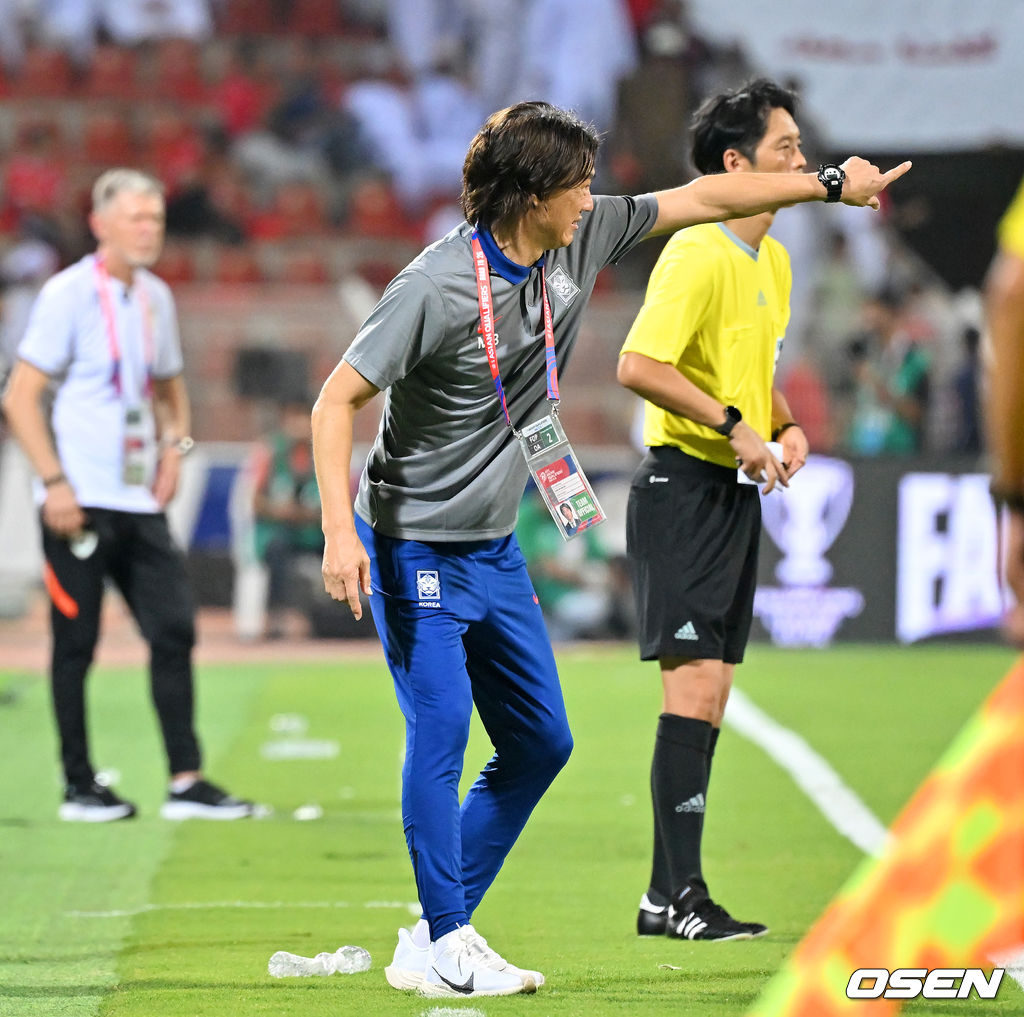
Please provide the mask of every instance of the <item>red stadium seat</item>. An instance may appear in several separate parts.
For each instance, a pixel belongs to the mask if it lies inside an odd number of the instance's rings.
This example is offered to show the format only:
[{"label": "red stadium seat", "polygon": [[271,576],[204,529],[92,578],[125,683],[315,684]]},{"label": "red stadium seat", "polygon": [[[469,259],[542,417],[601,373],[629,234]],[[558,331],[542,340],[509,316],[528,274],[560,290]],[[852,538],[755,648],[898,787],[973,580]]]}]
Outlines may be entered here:
[{"label": "red stadium seat", "polygon": [[131,129],[124,117],[111,111],[91,113],[86,121],[83,130],[82,149],[87,162],[108,165],[121,165],[133,163],[137,155],[137,150]]},{"label": "red stadium seat", "polygon": [[28,98],[58,98],[67,97],[72,91],[72,74],[70,61],[67,55],[60,50],[43,47],[32,47],[26,53],[19,73],[12,83],[11,94],[17,97]]},{"label": "red stadium seat", "polygon": [[210,91],[203,75],[198,47],[188,39],[167,39],[160,43],[156,51],[155,73],[152,83],[152,93],[163,100],[185,105],[198,105],[208,100]]},{"label": "red stadium seat", "polygon": [[315,251],[300,250],[290,252],[284,256],[279,278],[283,282],[294,284],[326,284],[330,282],[330,274],[322,256]]},{"label": "red stadium seat", "polygon": [[84,86],[84,95],[91,99],[113,99],[122,100],[135,98],[138,94],[137,79],[137,64],[135,52],[129,48],[110,45],[102,45],[97,48],[85,77]]},{"label": "red stadium seat", "polygon": [[263,274],[256,256],[246,247],[221,247],[215,253],[213,272],[213,281],[224,284],[251,284],[263,281]]},{"label": "red stadium seat", "polygon": [[196,276],[196,266],[190,250],[186,245],[168,242],[165,247],[161,256],[154,268],[156,274],[170,285],[192,282]]},{"label": "red stadium seat", "polygon": [[221,33],[232,35],[269,35],[275,33],[280,26],[276,22],[273,0],[228,0],[220,24]]},{"label": "red stadium seat", "polygon": [[326,36],[339,34],[343,27],[339,7],[339,0],[295,0],[290,5],[290,11],[288,27],[292,32],[309,36]]}]

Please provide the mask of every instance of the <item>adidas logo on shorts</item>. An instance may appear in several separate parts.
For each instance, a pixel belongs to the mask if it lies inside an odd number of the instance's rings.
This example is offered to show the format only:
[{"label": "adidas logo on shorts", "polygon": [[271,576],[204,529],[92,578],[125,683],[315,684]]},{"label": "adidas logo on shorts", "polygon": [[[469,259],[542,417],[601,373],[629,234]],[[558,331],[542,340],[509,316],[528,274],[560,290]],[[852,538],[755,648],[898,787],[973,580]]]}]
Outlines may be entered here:
[{"label": "adidas logo on shorts", "polygon": [[699,638],[692,621],[688,621],[674,633],[674,638],[678,640],[697,641]]}]

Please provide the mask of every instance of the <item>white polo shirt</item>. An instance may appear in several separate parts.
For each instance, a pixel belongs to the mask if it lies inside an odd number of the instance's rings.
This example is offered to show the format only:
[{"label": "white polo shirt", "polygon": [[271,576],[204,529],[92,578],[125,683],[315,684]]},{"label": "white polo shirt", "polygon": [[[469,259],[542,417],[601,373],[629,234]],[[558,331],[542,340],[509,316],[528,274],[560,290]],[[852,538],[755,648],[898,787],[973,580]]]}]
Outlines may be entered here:
[{"label": "white polo shirt", "polygon": [[[120,354],[120,393],[114,382],[115,369],[110,328],[101,300],[95,255],[89,255],[51,278],[43,287],[35,303],[17,356],[52,377],[57,385],[51,424],[61,465],[82,506],[148,513],[160,511],[150,489],[152,476],[142,485],[125,485],[122,479],[126,409],[152,403],[146,392],[147,369],[153,379],[169,379],[182,373],[183,365],[173,296],[164,281],[144,269],[136,269],[131,288],[111,277],[108,282],[113,329]],[[157,450],[151,411],[144,438],[150,463],[155,466]],[[45,490],[36,482],[36,501],[42,504]]]}]

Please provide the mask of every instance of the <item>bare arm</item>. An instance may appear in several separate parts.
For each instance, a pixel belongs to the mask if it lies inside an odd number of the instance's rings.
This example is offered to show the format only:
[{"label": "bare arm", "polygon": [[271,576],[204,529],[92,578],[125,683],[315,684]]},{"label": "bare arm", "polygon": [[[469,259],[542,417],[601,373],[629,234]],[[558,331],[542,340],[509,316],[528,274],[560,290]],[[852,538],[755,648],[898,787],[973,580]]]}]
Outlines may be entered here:
[{"label": "bare arm", "polygon": [[795,422],[787,400],[780,389],[772,387],[772,431],[789,424],[778,438],[783,448],[783,460],[790,478],[805,464],[809,449],[809,443],[801,427]]},{"label": "bare arm", "polygon": [[3,408],[10,428],[37,473],[47,484],[47,492],[42,511],[44,523],[56,533],[69,536],[80,531],[85,524],[85,517],[70,484],[63,476],[63,471],[42,406],[42,398],[50,380],[45,372],[21,359],[14,367],[3,402]]},{"label": "bare arm", "polygon": [[[701,177],[681,187],[656,193],[659,210],[652,236],[671,232],[699,223],[746,217],[797,203],[824,200],[827,192],[814,173],[786,174],[764,173],[720,173]],[[909,170],[912,163],[905,162],[883,174],[874,165],[858,157],[851,157],[842,165],[847,175],[842,194],[842,203],[879,208],[878,193]]]},{"label": "bare arm", "polygon": [[350,490],[350,477],[355,413],[380,391],[343,360],[335,369],[325,383],[312,411],[312,439],[314,460],[321,499],[325,548],[322,570],[326,590],[335,600],[346,600],[356,619],[361,619],[360,588],[368,597],[371,593],[368,556],[356,533]]},{"label": "bare arm", "polygon": [[[725,407],[689,380],[672,365],[658,361],[637,352],[626,352],[619,358],[617,377],[620,383],[643,398],[672,413],[709,427],[722,425],[726,418]],[[735,425],[728,440],[745,473],[758,482],[766,480],[765,494],[773,489],[777,482],[788,487],[788,472],[767,447],[766,442],[744,421]]]},{"label": "bare arm", "polygon": [[190,434],[190,405],[183,377],[179,375],[168,379],[153,379],[154,410],[161,449],[153,490],[154,496],[161,507],[169,503],[176,492],[180,476],[180,454],[177,447],[179,441]]},{"label": "bare arm", "polygon": [[[986,284],[986,310],[992,353],[987,370],[988,398],[985,402],[988,440],[993,459],[993,486],[996,491],[1014,499],[1024,498],[1024,259],[1001,250],[992,266]],[[1024,515],[1018,500],[1016,509],[1011,509],[1006,538],[1006,564],[1007,580],[1018,601],[1004,621],[1004,629],[1011,642],[1024,647]]]},{"label": "bare arm", "polygon": [[988,438],[994,462],[993,485],[999,490],[1024,496],[1024,260],[1004,251],[997,256],[986,283],[986,312],[992,352],[987,378],[990,393],[985,401]]}]

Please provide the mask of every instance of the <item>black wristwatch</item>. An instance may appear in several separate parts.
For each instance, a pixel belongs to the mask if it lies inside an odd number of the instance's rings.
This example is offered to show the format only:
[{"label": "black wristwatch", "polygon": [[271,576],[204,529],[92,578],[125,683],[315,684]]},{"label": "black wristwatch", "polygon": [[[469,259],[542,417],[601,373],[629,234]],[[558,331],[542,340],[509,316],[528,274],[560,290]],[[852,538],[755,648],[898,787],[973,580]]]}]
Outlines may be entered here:
[{"label": "black wristwatch", "polygon": [[845,172],[838,164],[820,164],[818,170],[817,177],[827,191],[825,203],[835,203],[840,201],[846,176]]},{"label": "black wristwatch", "polygon": [[742,414],[735,406],[725,406],[726,419],[721,425],[712,425],[712,429],[724,437],[730,437],[735,425],[742,420]]}]

